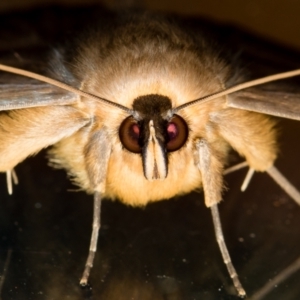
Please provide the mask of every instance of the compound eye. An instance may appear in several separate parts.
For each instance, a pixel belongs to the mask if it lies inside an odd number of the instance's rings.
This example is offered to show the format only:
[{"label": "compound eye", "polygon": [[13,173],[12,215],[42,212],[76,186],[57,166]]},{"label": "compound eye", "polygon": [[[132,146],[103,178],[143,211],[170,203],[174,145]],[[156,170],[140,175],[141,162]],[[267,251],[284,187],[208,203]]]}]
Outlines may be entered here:
[{"label": "compound eye", "polygon": [[167,125],[167,137],[168,135],[167,150],[170,152],[179,150],[185,143],[187,141],[188,135],[188,127],[186,123],[183,118],[178,115],[174,115],[173,117]]},{"label": "compound eye", "polygon": [[128,151],[135,153],[141,153],[141,148],[139,144],[140,132],[140,127],[134,118],[130,116],[125,119],[122,123],[119,130],[119,137],[122,144]]}]

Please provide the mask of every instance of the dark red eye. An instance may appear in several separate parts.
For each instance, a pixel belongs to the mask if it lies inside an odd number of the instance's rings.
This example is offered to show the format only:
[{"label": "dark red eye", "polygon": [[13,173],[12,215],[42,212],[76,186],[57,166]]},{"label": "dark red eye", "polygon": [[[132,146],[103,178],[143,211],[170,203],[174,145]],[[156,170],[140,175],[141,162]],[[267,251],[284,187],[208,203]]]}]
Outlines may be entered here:
[{"label": "dark red eye", "polygon": [[188,137],[188,127],[186,123],[183,118],[177,115],[174,115],[172,119],[170,121],[167,126],[167,136],[168,134],[167,150],[170,152],[175,151],[181,148],[185,143]]},{"label": "dark red eye", "polygon": [[119,130],[119,137],[122,144],[128,151],[135,153],[141,153],[141,148],[139,144],[140,132],[140,128],[136,121],[133,117],[129,116],[131,117],[126,118],[122,123]]}]

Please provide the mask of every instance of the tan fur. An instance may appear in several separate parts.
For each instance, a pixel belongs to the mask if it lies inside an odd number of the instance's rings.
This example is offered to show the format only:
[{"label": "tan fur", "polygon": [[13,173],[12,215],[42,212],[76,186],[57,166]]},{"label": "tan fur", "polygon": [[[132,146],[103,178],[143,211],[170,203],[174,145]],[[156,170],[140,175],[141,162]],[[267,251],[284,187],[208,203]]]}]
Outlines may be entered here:
[{"label": "tan fur", "polygon": [[[0,145],[0,171],[4,172],[12,169],[20,162],[30,155],[32,155],[47,147],[72,134],[77,131],[80,127],[84,126],[89,120],[86,116],[86,114],[72,107],[64,106],[54,106],[52,107],[44,107],[9,111],[0,113],[0,140],[2,141]],[[69,121],[73,119],[73,123]]]},{"label": "tan fur", "polygon": [[[225,163],[229,144],[233,146],[241,155],[245,156],[251,166],[258,170],[264,170],[272,163],[276,156],[273,126],[273,122],[263,115],[232,109],[225,108],[225,99],[217,99],[210,103],[200,104],[195,107],[187,108],[180,114],[188,122],[190,133],[187,144],[180,150],[169,154],[169,169],[167,177],[163,180],[148,181],[143,174],[142,160],[140,155],[131,153],[123,148],[118,137],[118,129],[124,118],[123,113],[119,114],[113,108],[109,111],[105,110],[105,118],[102,114],[101,105],[95,107],[95,115],[110,131],[110,139],[113,145],[108,167],[106,179],[105,196],[114,199],[119,199],[125,203],[136,206],[146,205],[148,202],[166,199],[201,187],[201,175],[194,159],[195,140],[199,138],[205,138],[213,149],[221,163]],[[83,154],[84,145],[88,142],[88,137],[81,138],[82,134],[80,130],[72,136],[63,140],[56,145],[55,156],[62,166],[66,167],[75,178],[75,180],[83,189],[94,192],[91,188],[87,175],[84,171],[85,164]],[[173,100],[175,108],[179,104],[174,100],[182,96],[182,87],[178,85],[176,89],[172,90],[173,95],[177,93]],[[215,90],[220,90],[219,82],[209,82],[208,87],[215,85]],[[146,89],[147,93],[155,92],[155,86],[152,91],[147,83]],[[137,90],[141,90],[142,83],[137,81]],[[135,90],[131,83],[130,88],[132,94]],[[168,81],[167,76],[163,82],[161,79],[161,84]],[[189,94],[183,98],[188,99]],[[262,127],[268,129],[262,131]],[[185,87],[189,83],[185,82]]]},{"label": "tan fur", "polygon": [[[226,107],[226,96],[209,102],[188,107],[179,112],[190,128],[187,143],[179,150],[168,154],[168,173],[166,179],[149,181],[144,177],[141,155],[131,153],[122,147],[118,134],[120,125],[128,115],[118,108],[84,98],[75,106],[53,106],[42,108],[23,109],[0,114],[0,138],[3,142],[0,147],[0,171],[9,170],[28,156],[51,144],[56,144],[51,152],[53,162],[56,166],[66,168],[77,184],[83,189],[91,193],[98,191],[113,199],[119,199],[127,204],[138,206],[189,192],[202,186],[202,177],[207,175],[199,173],[195,142],[204,138],[214,156],[212,167],[217,166],[219,175],[226,161],[229,144],[246,158],[250,166],[262,172],[272,165],[276,156],[275,135],[272,121],[261,115]],[[78,54],[74,59],[72,72],[80,79],[82,90],[100,96],[130,108],[137,97],[152,94],[158,94],[171,98],[173,108],[195,99],[223,90],[234,73],[231,69],[205,41],[199,38],[196,43],[189,35],[165,22],[143,22],[136,28],[121,28],[102,37],[89,39],[79,47]],[[94,134],[102,130],[106,130],[107,143],[110,147],[107,171],[102,170],[103,174],[89,174],[92,165],[95,171],[103,157],[96,151],[87,151]],[[166,33],[162,37],[157,35],[155,30]],[[150,28],[155,28],[152,34]]]}]

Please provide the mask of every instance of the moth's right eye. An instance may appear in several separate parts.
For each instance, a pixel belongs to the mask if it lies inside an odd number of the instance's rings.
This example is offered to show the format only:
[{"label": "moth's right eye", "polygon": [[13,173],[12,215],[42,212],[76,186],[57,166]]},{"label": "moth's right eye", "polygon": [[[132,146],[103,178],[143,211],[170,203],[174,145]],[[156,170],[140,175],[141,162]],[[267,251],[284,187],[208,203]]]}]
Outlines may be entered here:
[{"label": "moth's right eye", "polygon": [[130,117],[126,118],[122,123],[119,130],[119,137],[122,144],[128,151],[135,153],[141,153],[142,150],[139,144],[140,132],[140,127],[134,118],[130,116]]}]

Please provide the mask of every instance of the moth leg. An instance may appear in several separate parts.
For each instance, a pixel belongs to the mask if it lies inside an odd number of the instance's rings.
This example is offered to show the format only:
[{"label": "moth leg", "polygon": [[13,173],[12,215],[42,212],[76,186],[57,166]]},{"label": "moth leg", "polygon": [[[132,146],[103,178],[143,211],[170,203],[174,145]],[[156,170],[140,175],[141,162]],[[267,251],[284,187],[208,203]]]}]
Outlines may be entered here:
[{"label": "moth leg", "polygon": [[13,170],[15,169],[11,169],[6,171],[6,175],[7,187],[9,195],[12,195],[13,191],[13,182],[16,186],[18,183],[18,178],[15,171]]},{"label": "moth leg", "polygon": [[266,171],[275,181],[296,203],[300,205],[300,194],[298,190],[281,174],[277,168],[274,165],[269,168]]},{"label": "moth leg", "polygon": [[245,297],[246,293],[244,289],[239,280],[238,275],[233,265],[224,239],[224,235],[222,229],[219,212],[217,203],[210,208],[211,210],[214,226],[216,238],[223,258],[223,260],[226,266],[230,276],[237,291],[239,296],[241,297]]},{"label": "moth leg", "polygon": [[201,139],[196,142],[197,157],[194,159],[197,161],[197,165],[201,174],[206,206],[210,207],[220,202],[222,198],[221,194],[223,186],[223,166],[218,157],[217,153],[213,153],[213,149],[209,145],[205,139]]},{"label": "moth leg", "polygon": [[87,284],[91,269],[93,267],[93,263],[97,247],[98,236],[100,228],[101,203],[101,194],[95,191],[94,198],[93,219],[92,232],[89,251],[88,257],[86,262],[84,271],[82,277],[80,281],[80,285],[84,286],[88,285]]},{"label": "moth leg", "polygon": [[[298,204],[300,205],[300,193],[283,175],[274,165],[273,166],[267,169],[266,171],[283,190]],[[249,168],[249,170],[247,174],[241,187],[241,191],[245,191],[248,186],[253,175],[255,171],[253,168]],[[232,172],[234,172],[244,167],[248,166],[248,165],[247,161],[243,162],[228,168],[223,172],[223,175],[226,175]]]},{"label": "moth leg", "polygon": [[250,167],[247,173],[243,183],[241,187],[241,191],[244,192],[247,188],[255,172],[255,169]]},{"label": "moth leg", "polygon": [[[244,192],[247,188],[254,174],[255,171],[256,170],[250,167],[245,178],[243,183],[241,187],[241,191]],[[243,162],[228,168],[223,172],[223,175],[227,175],[228,174],[236,171],[240,169],[248,166],[247,160]]]},{"label": "moth leg", "polygon": [[226,175],[241,169],[248,166],[248,162],[247,161],[243,161],[245,162],[242,162],[233,166],[230,167],[224,170],[223,175]]},{"label": "moth leg", "polygon": [[223,174],[222,169],[222,165],[218,159],[217,154],[213,152],[206,140],[202,139],[196,142],[196,148],[199,156],[195,159],[198,163],[198,167],[202,176],[202,180],[205,199],[205,203],[211,209],[216,237],[224,262],[235,287],[240,297],[244,297],[246,293],[242,286],[240,282],[236,271],[233,265],[225,242],[223,233],[219,214],[217,205],[221,199],[222,183],[223,185],[222,178]]},{"label": "moth leg", "polygon": [[18,185],[19,181],[16,173],[14,169],[12,169],[11,172],[12,177],[13,181],[14,184],[17,185]]},{"label": "moth leg", "polygon": [[111,151],[111,141],[110,137],[105,129],[101,129],[93,132],[89,139],[89,143],[87,145],[84,150],[85,165],[87,173],[89,178],[90,184],[95,192],[94,193],[94,199],[93,222],[91,239],[90,244],[89,253],[81,280],[80,281],[80,285],[84,286],[87,285],[91,269],[93,267],[93,263],[97,247],[98,236],[100,228],[100,223],[101,199],[105,191],[107,169]]}]

